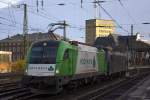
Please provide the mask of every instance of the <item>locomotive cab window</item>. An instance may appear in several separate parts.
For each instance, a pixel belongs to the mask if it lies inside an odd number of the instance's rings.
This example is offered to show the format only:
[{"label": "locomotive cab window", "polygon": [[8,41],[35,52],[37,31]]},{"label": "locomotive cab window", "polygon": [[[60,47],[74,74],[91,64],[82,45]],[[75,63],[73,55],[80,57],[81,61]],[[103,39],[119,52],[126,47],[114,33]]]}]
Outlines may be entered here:
[{"label": "locomotive cab window", "polygon": [[64,53],[63,60],[65,60],[69,58],[69,50],[67,49]]},{"label": "locomotive cab window", "polygon": [[60,42],[52,41],[50,42],[41,42],[34,44],[31,50],[31,54],[30,58],[29,62],[30,61],[29,63],[34,64],[42,64],[40,63],[45,64],[55,64],[56,62],[57,51],[59,43]]}]

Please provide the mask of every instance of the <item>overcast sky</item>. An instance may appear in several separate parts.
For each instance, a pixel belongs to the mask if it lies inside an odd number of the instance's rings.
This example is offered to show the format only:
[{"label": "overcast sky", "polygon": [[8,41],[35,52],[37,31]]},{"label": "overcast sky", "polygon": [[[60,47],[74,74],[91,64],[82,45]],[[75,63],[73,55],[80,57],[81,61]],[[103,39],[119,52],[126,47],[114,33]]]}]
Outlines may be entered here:
[{"label": "overcast sky", "polygon": [[[6,38],[9,34],[11,36],[17,33],[22,33],[23,11],[23,7],[19,7],[15,5],[25,3],[29,4],[28,5],[28,20],[30,31],[35,32],[47,32],[48,28],[48,24],[53,23],[64,20],[68,21],[67,22],[71,27],[67,27],[67,36],[73,40],[84,41],[85,35],[85,20],[94,18],[93,1],[94,0],[83,0],[83,4],[81,9],[81,7],[80,0],[44,0],[44,4],[43,9],[40,2],[41,0],[39,0],[39,9],[38,7],[39,12],[37,12],[36,1],[38,0],[0,0],[0,39]],[[120,0],[105,0],[106,2],[101,4],[106,11],[120,24],[126,31],[123,30],[119,28],[117,24],[116,23],[117,28],[116,33],[118,33],[124,35],[129,35],[130,33],[130,27],[132,23],[134,26],[134,33],[140,32],[139,33],[146,39],[150,40],[150,25],[143,25],[140,23],[146,22],[150,22],[150,0],[121,0],[121,2],[118,1]],[[104,19],[111,19],[101,8],[100,10],[101,18]],[[62,30],[55,31],[61,35],[62,35]],[[57,5],[61,3],[65,4],[63,5]],[[9,8],[8,6],[9,3]]]}]

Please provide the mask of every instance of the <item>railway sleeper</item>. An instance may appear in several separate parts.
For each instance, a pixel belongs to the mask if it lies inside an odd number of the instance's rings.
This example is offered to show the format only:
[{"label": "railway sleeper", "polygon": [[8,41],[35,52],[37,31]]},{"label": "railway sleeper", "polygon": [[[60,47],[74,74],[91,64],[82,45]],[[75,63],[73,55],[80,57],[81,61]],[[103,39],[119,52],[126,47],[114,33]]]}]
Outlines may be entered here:
[{"label": "railway sleeper", "polygon": [[6,97],[5,99],[10,100],[19,99],[17,98],[22,98],[23,97],[31,94],[32,93],[28,91],[24,91],[19,93],[18,93],[12,96]]},{"label": "railway sleeper", "polygon": [[25,88],[21,88],[19,89],[6,92],[0,94],[0,97],[3,97],[15,94],[21,92],[27,91],[27,89]]}]

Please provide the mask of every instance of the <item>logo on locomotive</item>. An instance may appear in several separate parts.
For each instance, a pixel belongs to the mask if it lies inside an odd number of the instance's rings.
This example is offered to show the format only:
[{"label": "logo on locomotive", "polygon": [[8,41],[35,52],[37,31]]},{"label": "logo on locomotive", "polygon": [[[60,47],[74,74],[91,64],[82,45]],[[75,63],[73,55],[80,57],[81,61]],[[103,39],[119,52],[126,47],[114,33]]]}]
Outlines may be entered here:
[{"label": "logo on locomotive", "polygon": [[48,69],[48,71],[53,71],[54,69],[51,65]]},{"label": "logo on locomotive", "polygon": [[95,67],[96,63],[95,57],[92,58],[94,59],[88,58],[81,58],[80,60],[80,64],[87,65],[93,65],[93,67]]}]

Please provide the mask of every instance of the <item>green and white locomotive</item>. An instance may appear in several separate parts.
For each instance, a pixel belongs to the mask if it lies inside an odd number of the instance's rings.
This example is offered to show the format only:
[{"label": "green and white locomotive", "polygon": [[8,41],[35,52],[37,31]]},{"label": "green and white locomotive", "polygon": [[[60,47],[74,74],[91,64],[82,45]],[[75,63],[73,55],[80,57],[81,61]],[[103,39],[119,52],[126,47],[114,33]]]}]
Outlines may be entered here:
[{"label": "green and white locomotive", "polygon": [[69,85],[73,83],[85,82],[90,81],[94,81],[98,77],[103,75],[104,76],[110,75],[110,74],[119,72],[123,72],[125,71],[125,67],[124,62],[120,62],[120,69],[115,70],[114,71],[113,66],[110,66],[112,62],[111,59],[112,54],[110,54],[101,49],[100,50],[95,47],[88,46],[81,43],[75,42],[56,41],[52,40],[49,40],[45,41],[41,41],[33,43],[28,53],[27,60],[26,74],[24,77],[22,82],[30,87],[34,91],[40,91],[40,93],[57,93],[61,91],[64,87]]}]

